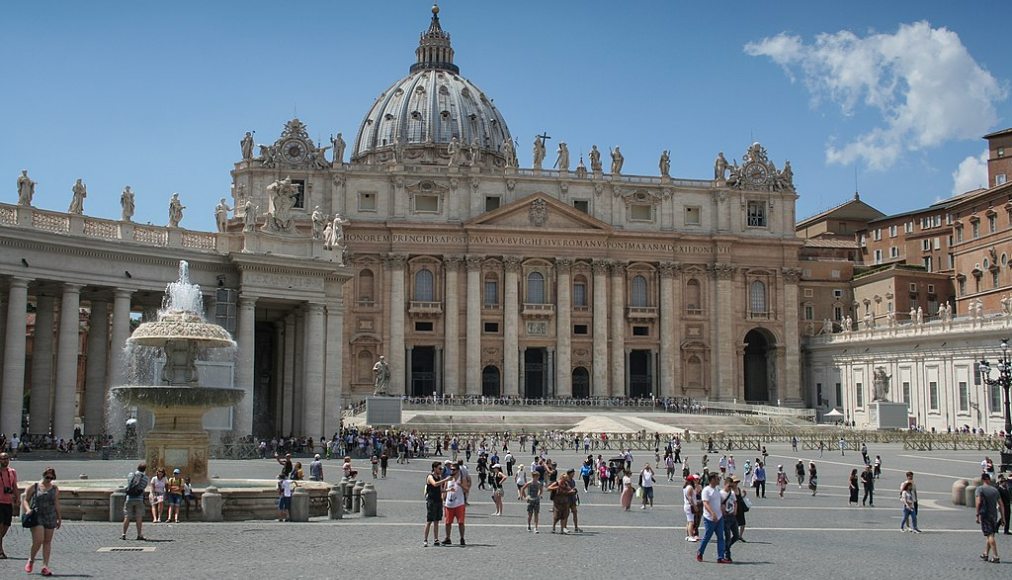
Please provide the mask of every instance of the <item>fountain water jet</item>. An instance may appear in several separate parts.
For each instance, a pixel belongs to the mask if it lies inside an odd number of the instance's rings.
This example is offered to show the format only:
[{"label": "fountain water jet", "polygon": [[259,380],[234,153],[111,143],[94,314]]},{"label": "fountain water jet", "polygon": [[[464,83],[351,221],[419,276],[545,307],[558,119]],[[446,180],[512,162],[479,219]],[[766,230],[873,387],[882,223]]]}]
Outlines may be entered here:
[{"label": "fountain water jet", "polygon": [[155,415],[155,425],[144,437],[146,461],[151,466],[178,467],[195,482],[207,482],[209,437],[203,426],[203,415],[213,408],[231,406],[239,402],[246,393],[241,389],[221,387],[197,386],[199,379],[196,361],[202,349],[235,349],[235,343],[225,329],[205,321],[202,314],[202,297],[199,286],[190,282],[187,261],[180,261],[179,279],[167,285],[163,306],[156,321],[141,324],[128,339],[128,347],[153,347],[163,350],[165,361],[161,374],[162,385],[122,386],[111,389],[112,395],[122,404],[147,408]]}]

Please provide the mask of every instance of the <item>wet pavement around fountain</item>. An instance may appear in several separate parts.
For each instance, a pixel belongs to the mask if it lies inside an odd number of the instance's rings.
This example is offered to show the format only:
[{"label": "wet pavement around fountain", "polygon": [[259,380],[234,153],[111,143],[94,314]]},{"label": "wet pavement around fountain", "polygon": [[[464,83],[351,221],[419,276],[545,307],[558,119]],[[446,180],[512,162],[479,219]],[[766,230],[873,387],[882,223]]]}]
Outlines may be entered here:
[{"label": "wet pavement around fountain", "polygon": [[[581,493],[580,526],[586,532],[567,536],[550,534],[550,501],[543,502],[541,535],[526,532],[524,504],[517,502],[507,481],[504,516],[495,518],[489,492],[477,488],[476,474],[467,521],[467,547],[455,545],[448,547],[421,547],[424,513],[423,484],[431,459],[417,459],[404,466],[391,462],[387,480],[377,480],[379,518],[363,519],[354,514],[339,522],[316,517],[309,523],[256,522],[145,524],[147,542],[119,541],[119,524],[69,521],[55,536],[53,566],[57,574],[101,578],[123,578],[152,574],[182,574],[189,578],[230,578],[280,575],[286,578],[373,578],[380,569],[387,578],[431,578],[458,569],[467,574],[493,574],[499,578],[528,578],[533,574],[593,574],[597,577],[628,577],[689,571],[699,579],[735,574],[796,577],[862,575],[880,578],[952,578],[969,574],[995,578],[1009,574],[1005,568],[977,560],[983,540],[970,509],[951,505],[950,489],[954,479],[975,476],[983,453],[946,451],[910,452],[897,445],[872,446],[869,454],[883,456],[883,475],[877,484],[875,508],[848,507],[846,485],[848,472],[862,462],[859,453],[792,453],[788,444],[769,444],[770,481],[780,462],[791,477],[796,458],[817,461],[821,483],[817,497],[791,483],[784,499],[778,499],[773,485],[768,486],[766,499],[757,499],[748,517],[747,543],[734,546],[735,571],[714,564],[716,545],[708,547],[703,565],[693,560],[697,544],[685,542],[680,487],[660,476],[654,510],[620,511],[617,494]],[[44,466],[53,465],[67,487],[82,473],[92,478],[124,478],[137,461],[85,460],[37,453],[14,462],[24,482],[40,475]],[[907,469],[915,471],[920,497],[920,535],[901,533],[897,489]],[[241,461],[212,461],[210,473],[225,478],[274,479],[280,467],[272,459]],[[10,560],[0,561],[0,578],[22,572],[29,534],[15,526],[5,542]],[[553,452],[558,465],[577,467],[583,453]],[[325,461],[324,478],[335,483],[340,473],[339,460]],[[687,446],[690,467],[698,471],[701,451],[697,443]],[[1012,563],[1012,541],[999,535],[1001,554]],[[149,552],[98,552],[109,547],[154,548]],[[634,470],[654,460],[643,452],[634,452]],[[368,460],[354,461],[366,481],[370,481]],[[519,461],[530,464],[530,450],[516,454]],[[740,471],[747,454],[734,452]],[[709,456],[714,467],[720,454]]]}]

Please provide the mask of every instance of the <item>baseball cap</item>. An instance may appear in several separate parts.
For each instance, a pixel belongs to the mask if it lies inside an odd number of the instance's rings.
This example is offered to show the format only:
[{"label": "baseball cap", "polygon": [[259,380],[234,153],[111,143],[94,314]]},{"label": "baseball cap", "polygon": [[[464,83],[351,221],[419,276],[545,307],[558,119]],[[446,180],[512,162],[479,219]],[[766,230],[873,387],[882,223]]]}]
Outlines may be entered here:
[{"label": "baseball cap", "polygon": [[315,454],[314,458],[317,460],[318,460],[322,457],[319,454]]},{"label": "baseball cap", "polygon": [[181,473],[180,469],[177,468],[173,470],[173,474],[179,474]]}]

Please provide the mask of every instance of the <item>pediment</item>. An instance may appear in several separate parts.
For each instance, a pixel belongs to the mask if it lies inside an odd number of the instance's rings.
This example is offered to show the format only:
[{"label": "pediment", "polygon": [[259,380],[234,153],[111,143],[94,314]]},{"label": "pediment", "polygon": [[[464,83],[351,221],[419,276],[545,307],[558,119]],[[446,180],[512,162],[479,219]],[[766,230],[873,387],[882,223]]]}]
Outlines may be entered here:
[{"label": "pediment", "polygon": [[486,226],[505,228],[552,230],[591,230],[603,232],[611,231],[611,226],[577,209],[543,193],[536,193],[505,205],[497,209],[480,215],[465,223],[465,227]]}]

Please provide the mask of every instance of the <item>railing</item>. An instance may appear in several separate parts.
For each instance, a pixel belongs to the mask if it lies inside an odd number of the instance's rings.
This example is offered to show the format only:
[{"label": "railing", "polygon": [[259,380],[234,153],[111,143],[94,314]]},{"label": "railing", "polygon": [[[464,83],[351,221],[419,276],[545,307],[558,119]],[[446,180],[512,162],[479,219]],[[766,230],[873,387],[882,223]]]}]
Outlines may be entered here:
[{"label": "railing", "polygon": [[417,314],[430,315],[442,313],[442,302],[420,301],[410,301],[409,306],[409,314]]},{"label": "railing", "polygon": [[[811,345],[832,344],[873,340],[883,340],[898,337],[907,337],[949,333],[971,333],[989,330],[1002,330],[1012,328],[1012,315],[999,312],[989,312],[979,317],[963,316],[947,320],[925,316],[928,320],[920,324],[915,321],[896,321],[892,324],[879,322],[871,328],[860,328],[856,330],[837,330],[834,324],[834,332],[814,334],[821,325],[817,328],[815,321],[811,321],[804,341]],[[854,320],[863,326],[865,322]]]},{"label": "railing", "polygon": [[52,213],[45,213],[37,211],[32,214],[32,227],[43,230],[58,233],[65,233],[69,232],[70,226],[70,216]]},{"label": "railing", "polygon": [[530,317],[549,317],[553,315],[555,311],[555,307],[553,304],[523,303],[522,310],[522,315]]},{"label": "railing", "polygon": [[657,317],[657,307],[627,307],[626,314],[628,319],[653,319]]}]

